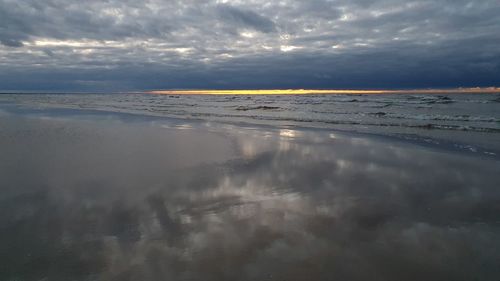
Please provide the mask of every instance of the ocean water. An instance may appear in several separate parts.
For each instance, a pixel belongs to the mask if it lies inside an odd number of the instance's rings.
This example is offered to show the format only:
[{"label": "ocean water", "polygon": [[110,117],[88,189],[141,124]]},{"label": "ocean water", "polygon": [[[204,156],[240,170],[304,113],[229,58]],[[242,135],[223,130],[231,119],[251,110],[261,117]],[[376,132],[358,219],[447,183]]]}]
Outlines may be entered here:
[{"label": "ocean water", "polygon": [[313,126],[324,126],[347,125],[354,127],[391,127],[488,132],[500,133],[500,95],[484,94],[422,95],[405,95],[401,94],[385,95],[272,95],[250,96],[186,95],[122,94],[25,94],[21,95],[0,95],[0,102],[11,102],[43,108],[58,107],[123,112],[146,115],[192,118],[216,120],[268,123],[284,122],[309,126],[303,123],[313,123]]},{"label": "ocean water", "polygon": [[144,94],[5,94],[0,96],[0,103],[5,110],[6,106],[43,111],[58,109],[71,109],[126,113],[144,116],[165,117],[244,124],[253,124],[277,126],[318,128],[389,135],[413,141],[448,145],[473,151],[478,150],[496,154],[500,146],[500,95],[496,94],[407,95],[403,94],[381,95],[267,95],[257,96],[235,95],[166,95]]},{"label": "ocean water", "polygon": [[0,280],[40,281],[161,280],[298,280],[409,280],[500,280],[500,184],[497,129],[498,107],[494,95],[454,96],[257,96],[160,96],[139,94],[45,95],[0,95]]}]

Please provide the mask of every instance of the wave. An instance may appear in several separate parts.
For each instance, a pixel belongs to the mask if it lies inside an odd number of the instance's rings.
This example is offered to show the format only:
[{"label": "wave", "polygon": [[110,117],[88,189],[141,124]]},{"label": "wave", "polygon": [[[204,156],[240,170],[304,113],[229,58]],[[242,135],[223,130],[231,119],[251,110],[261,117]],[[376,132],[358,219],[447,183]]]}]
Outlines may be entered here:
[{"label": "wave", "polygon": [[446,121],[469,122],[474,122],[495,123],[500,123],[500,118],[490,117],[477,116],[463,115],[452,115],[454,116],[446,115],[426,115],[416,114],[412,115],[408,114],[396,114],[388,112],[376,112],[372,113],[368,113],[368,115],[379,117],[397,119],[403,119],[423,121],[428,121],[426,120],[435,121]]},{"label": "wave", "polygon": [[374,127],[391,127],[408,128],[430,130],[466,131],[488,133],[500,133],[500,128],[496,128],[475,126],[470,126],[446,124],[429,123],[421,124],[402,123],[382,122],[373,122],[361,120],[334,120],[311,118],[295,118],[276,116],[249,115],[227,114],[199,113],[191,113],[190,116],[197,118],[203,117],[204,118],[219,118],[228,119],[239,118],[268,121],[292,122],[297,124],[306,123],[311,123],[333,125],[369,126]]},{"label": "wave", "polygon": [[500,95],[497,96],[497,97],[491,100],[490,101],[490,102],[495,103],[500,103]]},{"label": "wave", "polygon": [[242,111],[261,110],[280,110],[281,108],[277,106],[237,106],[235,109],[235,110]]},{"label": "wave", "polygon": [[[0,100],[35,108],[68,108],[128,113],[139,115],[164,117],[231,120],[236,118],[244,122],[265,122],[271,125],[276,122],[293,124],[316,123],[309,126],[352,126],[353,130],[364,126],[402,128],[401,132],[410,128],[422,130],[446,130],[500,133],[500,115],[495,104],[488,103],[495,101],[500,102],[500,96],[482,95],[456,96],[451,97],[438,95],[389,95],[372,96],[368,95],[350,96],[343,95],[321,96],[171,96],[135,95],[43,95],[3,96]],[[467,102],[472,100],[483,103],[479,106]],[[443,106],[432,106],[442,102]]]}]

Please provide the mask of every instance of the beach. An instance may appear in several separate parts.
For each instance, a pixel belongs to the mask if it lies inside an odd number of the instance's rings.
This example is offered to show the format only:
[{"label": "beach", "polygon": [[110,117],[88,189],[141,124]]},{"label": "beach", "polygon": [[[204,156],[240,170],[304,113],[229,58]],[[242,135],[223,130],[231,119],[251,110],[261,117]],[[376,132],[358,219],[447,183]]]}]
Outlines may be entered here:
[{"label": "beach", "polygon": [[288,0],[141,0],[137,1],[21,0],[0,0],[0,281],[500,281],[500,1]]},{"label": "beach", "polygon": [[[47,102],[31,102],[29,96],[11,95],[0,105],[0,240],[0,279],[5,280],[492,280],[500,276],[500,220],[500,182],[496,114],[485,119],[453,120],[446,122],[469,123],[468,130],[427,130],[402,126],[379,126],[374,131],[360,116],[358,130],[346,130],[346,123],[334,128],[309,121],[303,127],[295,120],[270,118],[287,114],[267,103],[256,109],[248,100],[229,109],[244,113],[253,111],[269,117],[262,122],[239,119],[229,122],[228,117],[201,115],[214,108],[210,104],[185,118],[149,111],[130,94],[127,105],[95,102],[87,98],[87,106],[75,107],[78,102],[59,102],[63,97],[34,96]],[[443,107],[449,100],[432,96],[432,106]],[[362,96],[354,98],[376,106],[379,101]],[[312,105],[310,97],[304,97],[308,110],[321,107]],[[445,116],[427,107],[428,116]],[[496,97],[489,95],[475,100],[491,101]],[[382,129],[396,127],[397,132]],[[385,114],[397,114],[390,109]]]}]

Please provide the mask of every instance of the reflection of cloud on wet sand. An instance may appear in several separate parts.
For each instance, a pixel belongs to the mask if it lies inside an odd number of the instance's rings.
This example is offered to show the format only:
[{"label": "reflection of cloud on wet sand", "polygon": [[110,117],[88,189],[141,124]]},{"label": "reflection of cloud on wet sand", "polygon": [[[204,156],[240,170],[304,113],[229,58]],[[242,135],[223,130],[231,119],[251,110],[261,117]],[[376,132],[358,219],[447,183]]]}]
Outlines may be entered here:
[{"label": "reflection of cloud on wet sand", "polygon": [[[162,171],[143,162],[137,168],[144,177],[151,176],[156,180],[145,181],[149,186],[130,185],[121,189],[121,183],[132,182],[137,174],[122,174],[120,179],[115,181],[116,175],[99,180],[80,182],[71,173],[66,180],[67,185],[40,185],[41,180],[35,178],[32,182],[13,177],[0,179],[2,185],[23,185],[23,193],[12,193],[9,198],[3,195],[0,205],[1,221],[0,238],[10,243],[2,243],[1,271],[7,279],[35,280],[46,277],[51,280],[85,279],[124,280],[445,280],[487,280],[499,273],[495,263],[499,258],[498,228],[495,216],[498,212],[499,192],[494,188],[500,184],[492,162],[474,158],[465,158],[372,139],[349,138],[339,135],[333,140],[319,132],[301,133],[300,138],[285,136],[276,131],[271,139],[260,135],[228,134],[235,145],[247,146],[239,151],[247,151],[252,142],[259,146],[243,157],[215,165],[199,163],[174,171],[168,166]],[[32,171],[38,171],[44,163],[60,164],[58,160],[31,161]],[[98,150],[115,145],[101,136]],[[119,136],[126,137],[136,129],[132,126],[132,131],[121,127]],[[80,134],[80,142],[88,144],[92,139]],[[76,168],[89,158],[77,158],[74,164]],[[189,145],[179,141],[174,146],[180,150]],[[150,149],[160,149],[164,144],[148,144]],[[143,137],[152,136],[149,131],[143,131]],[[45,127],[45,134],[56,134]],[[34,151],[45,148],[33,146]],[[116,155],[113,161],[122,159]],[[125,149],[131,144],[122,144]]]}]

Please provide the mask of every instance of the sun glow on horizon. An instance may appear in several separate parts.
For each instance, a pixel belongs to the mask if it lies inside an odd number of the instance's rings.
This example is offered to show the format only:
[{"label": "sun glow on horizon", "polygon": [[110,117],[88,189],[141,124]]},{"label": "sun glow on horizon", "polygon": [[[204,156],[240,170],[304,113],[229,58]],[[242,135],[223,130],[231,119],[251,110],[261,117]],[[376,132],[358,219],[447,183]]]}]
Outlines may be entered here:
[{"label": "sun glow on horizon", "polygon": [[403,90],[364,90],[342,89],[323,89],[319,90],[311,89],[271,89],[249,90],[172,90],[158,90],[150,91],[147,93],[156,94],[179,95],[297,95],[320,94],[442,94],[465,93],[500,93],[500,88],[496,87],[489,87],[487,88],[467,88],[445,89],[425,89]]}]

